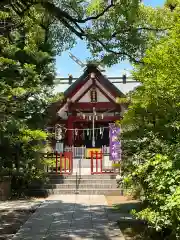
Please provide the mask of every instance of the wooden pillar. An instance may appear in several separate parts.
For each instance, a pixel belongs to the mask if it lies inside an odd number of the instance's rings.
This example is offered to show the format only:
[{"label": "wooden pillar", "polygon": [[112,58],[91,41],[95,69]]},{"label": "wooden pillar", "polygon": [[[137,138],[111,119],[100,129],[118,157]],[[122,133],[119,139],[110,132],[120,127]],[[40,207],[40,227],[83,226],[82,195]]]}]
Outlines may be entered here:
[{"label": "wooden pillar", "polygon": [[73,144],[73,130],[69,130],[72,129],[73,129],[73,122],[71,117],[69,115],[67,123],[68,133],[67,131],[68,136],[67,134],[68,141],[67,141],[69,146],[72,146]]}]

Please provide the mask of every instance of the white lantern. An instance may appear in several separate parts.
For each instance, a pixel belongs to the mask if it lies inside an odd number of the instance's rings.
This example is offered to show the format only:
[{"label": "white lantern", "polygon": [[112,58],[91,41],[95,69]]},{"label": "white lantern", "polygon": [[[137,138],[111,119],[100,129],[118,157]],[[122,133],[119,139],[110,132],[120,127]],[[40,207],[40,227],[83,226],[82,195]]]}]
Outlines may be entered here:
[{"label": "white lantern", "polygon": [[55,126],[55,139],[57,140],[61,140],[62,138],[62,129],[60,125],[59,124]]}]

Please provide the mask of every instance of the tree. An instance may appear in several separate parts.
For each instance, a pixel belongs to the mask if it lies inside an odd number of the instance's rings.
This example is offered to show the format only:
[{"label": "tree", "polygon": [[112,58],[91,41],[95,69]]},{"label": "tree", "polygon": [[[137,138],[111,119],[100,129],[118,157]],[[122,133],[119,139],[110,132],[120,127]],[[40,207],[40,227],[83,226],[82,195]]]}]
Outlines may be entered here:
[{"label": "tree", "polygon": [[0,115],[1,119],[0,124],[0,159],[1,171],[9,169],[11,175],[14,168],[19,171],[21,167],[24,173],[35,171],[39,171],[38,167],[39,161],[39,151],[44,145],[48,135],[44,130],[45,123],[47,122],[46,113],[46,109],[53,95],[53,82],[55,75],[54,62],[55,52],[53,48],[52,39],[49,33],[49,24],[48,17],[46,28],[39,23],[44,22],[42,9],[35,7],[31,9],[31,16],[36,17],[37,23],[36,25],[28,13],[21,17],[11,8],[0,10],[0,19],[12,28],[9,30],[6,25],[5,28],[1,25],[0,48],[0,94],[1,98]]},{"label": "tree", "polygon": [[124,165],[125,183],[130,187],[139,191],[140,195],[146,204],[145,209],[138,213],[135,213],[137,217],[147,221],[150,226],[155,229],[164,233],[163,239],[179,239],[180,235],[180,221],[179,216],[180,210],[179,206],[180,200],[180,193],[179,189],[180,177],[180,166],[179,162],[180,158],[180,103],[180,76],[179,72],[180,56],[180,25],[179,10],[174,15],[176,21],[172,29],[168,31],[167,36],[161,39],[158,44],[152,48],[148,49],[143,59],[144,65],[135,67],[134,78],[143,83],[131,95],[131,103],[128,111],[125,115],[122,124],[124,130],[122,136],[125,143],[123,144],[124,152]]},{"label": "tree", "polygon": [[180,1],[178,0],[166,0],[165,5],[166,6],[172,11],[173,11],[177,8],[180,3]]},{"label": "tree", "polygon": [[[5,10],[9,9],[13,10],[15,14],[19,17],[19,21],[14,24],[17,29],[21,24],[20,18],[22,20],[25,15],[28,16],[35,25],[39,25],[42,29],[46,30],[46,38],[47,38],[51,39],[51,43],[54,51],[56,51],[56,54],[60,54],[61,52],[74,46],[75,40],[74,36],[72,36],[72,33],[70,29],[66,28],[63,24],[64,23],[59,22],[55,15],[51,15],[51,8],[52,1],[44,1],[45,3],[47,2],[47,4],[43,5],[43,1],[33,1],[29,0],[30,1],[16,0],[13,1],[9,0],[2,0],[0,3],[0,9],[5,9]],[[7,31],[13,29],[13,25],[10,29],[6,24],[6,29]],[[38,15],[35,14],[38,12]],[[65,4],[64,7],[66,7]],[[36,11],[33,10],[36,9]],[[70,5],[69,8],[70,10]]]},{"label": "tree", "polygon": [[[165,7],[161,8],[156,8],[145,6],[137,0],[125,1],[127,0],[123,0],[117,2],[114,7],[107,12],[96,20],[92,20],[90,27],[87,27],[87,32],[90,37],[91,35],[91,41],[89,41],[89,47],[94,57],[102,61],[107,65],[112,65],[117,63],[120,61],[127,59],[132,63],[142,63],[142,59],[146,50],[147,49],[156,44],[157,41],[166,34],[168,29],[170,29],[173,25],[174,20],[173,19],[174,13],[171,12],[169,8]],[[97,6],[91,6],[89,10],[91,12],[96,11],[97,12],[101,12],[104,7],[104,1],[99,1],[99,7],[97,11]]]},{"label": "tree", "polygon": [[[71,39],[72,46],[75,41],[75,36],[88,42],[89,48],[97,60],[109,65],[111,65],[125,59],[129,59],[132,62],[140,62],[146,49],[167,32],[167,29],[171,28],[173,24],[173,14],[168,8],[156,9],[149,7],[145,7],[140,0],[130,0],[132,1],[122,0],[117,1],[115,0],[106,1],[102,0],[94,0],[90,1],[82,0],[78,1],[74,0],[41,0],[37,1],[25,0],[17,0],[12,2],[8,0],[3,0],[1,4],[9,4],[19,16],[23,16],[23,14],[29,12],[33,6],[40,6],[44,9],[46,13],[50,14],[52,21],[54,21],[54,27],[52,31],[54,32],[54,42],[58,47],[59,43],[58,38],[66,40],[66,38]],[[57,32],[57,26],[59,30]]]}]

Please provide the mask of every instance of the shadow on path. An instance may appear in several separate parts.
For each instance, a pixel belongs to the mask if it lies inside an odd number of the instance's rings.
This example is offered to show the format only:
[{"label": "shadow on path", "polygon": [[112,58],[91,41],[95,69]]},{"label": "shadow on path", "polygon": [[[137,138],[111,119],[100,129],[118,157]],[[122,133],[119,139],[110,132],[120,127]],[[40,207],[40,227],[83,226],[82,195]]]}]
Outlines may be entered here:
[{"label": "shadow on path", "polygon": [[60,195],[57,200],[53,199],[44,201],[41,205],[36,211],[28,220],[23,226],[20,230],[13,238],[13,240],[44,240],[42,239],[50,240],[67,239],[71,240],[84,239],[122,240],[125,240],[121,233],[117,224],[113,224],[116,217],[117,218],[115,213],[109,212],[108,208],[106,204],[104,196],[100,196],[96,197],[95,196],[73,195]]}]

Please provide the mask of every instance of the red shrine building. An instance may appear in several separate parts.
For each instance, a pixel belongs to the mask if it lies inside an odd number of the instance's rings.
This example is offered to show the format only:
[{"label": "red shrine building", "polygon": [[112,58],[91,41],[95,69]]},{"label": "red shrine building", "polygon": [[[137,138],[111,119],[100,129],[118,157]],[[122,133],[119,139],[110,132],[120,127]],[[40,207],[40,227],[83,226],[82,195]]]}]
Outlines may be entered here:
[{"label": "red shrine building", "polygon": [[[88,64],[84,72],[76,81],[72,83],[69,87],[64,93],[63,100],[57,102],[52,105],[51,109],[53,113],[53,119],[50,123],[51,127],[60,126],[63,132],[61,141],[62,141],[65,147],[69,147],[73,146],[77,148],[83,146],[88,149],[97,148],[99,149],[105,146],[109,148],[109,124],[117,121],[121,119],[126,108],[125,104],[117,104],[117,98],[125,98],[125,95],[112,83],[108,79],[94,64]],[[56,141],[54,140],[54,147],[55,148]]]}]

